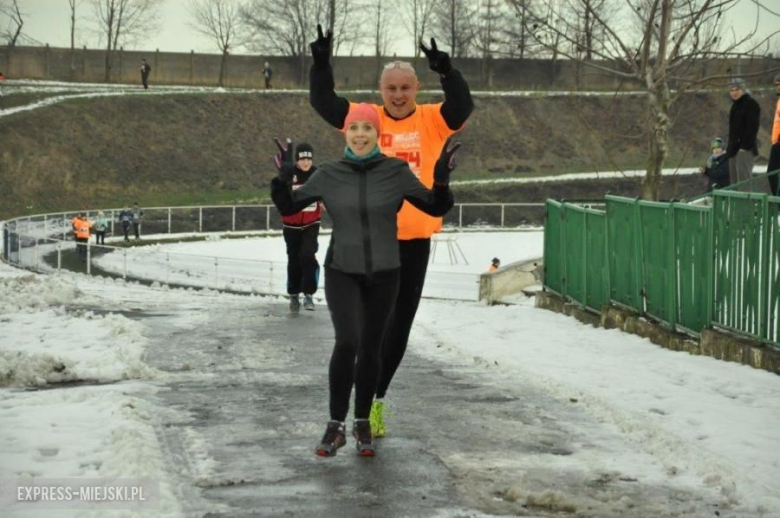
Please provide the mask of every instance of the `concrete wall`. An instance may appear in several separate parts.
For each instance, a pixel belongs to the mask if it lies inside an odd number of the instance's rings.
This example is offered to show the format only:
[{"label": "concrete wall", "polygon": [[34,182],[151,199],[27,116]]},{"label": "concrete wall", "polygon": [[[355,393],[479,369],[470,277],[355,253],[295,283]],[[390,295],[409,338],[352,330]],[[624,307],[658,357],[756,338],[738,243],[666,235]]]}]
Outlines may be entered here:
[{"label": "concrete wall", "polygon": [[479,300],[491,305],[497,302],[503,297],[518,294],[530,286],[540,283],[542,267],[542,258],[526,261],[520,261],[511,263],[501,267],[494,272],[486,272],[480,276]]},{"label": "concrete wall", "polygon": [[[460,69],[473,89],[567,89],[630,90],[636,88],[636,84],[575,62],[566,61],[503,59],[486,60],[470,58],[454,60],[455,66]],[[104,82],[106,50],[81,48],[74,49],[46,47],[0,47],[0,70],[10,79],[18,78],[94,82]],[[152,67],[150,83],[212,86],[217,84],[220,68],[221,54],[174,53],[155,51],[116,51],[112,57],[111,83],[140,83],[140,60],[145,57]],[[264,61],[268,61],[274,71],[273,84],[280,88],[299,88],[307,83],[310,58],[233,55],[227,57],[227,70],[225,86],[256,88],[263,86],[262,70]],[[767,58],[750,60],[703,60],[689,71],[689,77],[700,77],[717,73],[724,74],[757,75],[748,79],[748,84],[770,84],[780,64],[780,59]],[[359,57],[336,57],[333,62],[337,88],[375,88],[381,65],[391,58]],[[425,59],[417,61],[417,69],[424,87],[438,88],[438,77],[429,71]]]}]

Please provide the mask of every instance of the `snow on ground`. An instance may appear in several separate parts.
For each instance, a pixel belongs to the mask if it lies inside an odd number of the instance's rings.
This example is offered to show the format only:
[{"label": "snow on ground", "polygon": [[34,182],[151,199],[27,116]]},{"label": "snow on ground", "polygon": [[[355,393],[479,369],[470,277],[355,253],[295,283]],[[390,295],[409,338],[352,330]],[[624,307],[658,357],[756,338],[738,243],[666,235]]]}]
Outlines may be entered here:
[{"label": "snow on ground", "polygon": [[[780,376],[741,365],[664,349],[653,344],[648,340],[614,330],[597,329],[562,315],[535,308],[529,305],[487,307],[472,303],[428,301],[420,306],[412,341],[425,345],[416,351],[438,359],[465,358],[512,374],[566,400],[575,400],[603,421],[616,424],[639,448],[648,451],[663,462],[670,476],[696,476],[703,485],[720,487],[724,497],[751,513],[780,516],[780,493],[776,482],[780,479],[780,455],[774,447],[780,427]],[[419,340],[424,334],[433,338]]]},{"label": "snow on ground", "polygon": [[[101,268],[116,274],[121,274],[126,270],[133,277],[162,282],[261,293],[286,293],[286,251],[283,236],[219,240],[219,236],[211,236],[207,241],[157,245],[118,250],[94,259],[94,263]],[[513,262],[542,257],[543,232],[537,229],[525,231],[479,232],[451,232],[440,234],[435,237],[424,295],[429,297],[477,300],[479,275],[486,271],[493,257],[499,257],[505,266]],[[318,261],[323,265],[330,237],[329,233],[322,232],[319,239]],[[171,237],[165,235],[153,236],[144,236],[149,239]],[[324,276],[320,276],[320,286],[324,281]]]}]

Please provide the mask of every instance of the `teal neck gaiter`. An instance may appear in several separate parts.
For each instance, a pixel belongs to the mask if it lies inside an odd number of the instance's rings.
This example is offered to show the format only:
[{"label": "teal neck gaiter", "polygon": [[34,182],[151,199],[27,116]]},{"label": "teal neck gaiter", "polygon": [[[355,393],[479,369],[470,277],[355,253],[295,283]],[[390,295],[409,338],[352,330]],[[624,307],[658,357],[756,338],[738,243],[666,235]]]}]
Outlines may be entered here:
[{"label": "teal neck gaiter", "polygon": [[365,155],[360,157],[354,154],[348,146],[345,146],[345,150],[344,153],[345,157],[351,160],[361,162],[366,161],[370,159],[375,157],[380,154],[380,150],[378,144],[372,151]]}]

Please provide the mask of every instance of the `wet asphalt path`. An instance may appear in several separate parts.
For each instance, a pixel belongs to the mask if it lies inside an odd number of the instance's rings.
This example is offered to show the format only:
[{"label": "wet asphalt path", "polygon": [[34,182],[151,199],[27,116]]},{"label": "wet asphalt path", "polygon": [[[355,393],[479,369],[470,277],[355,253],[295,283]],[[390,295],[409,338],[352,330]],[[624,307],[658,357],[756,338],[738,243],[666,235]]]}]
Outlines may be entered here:
[{"label": "wet asphalt path", "polygon": [[[501,374],[480,363],[446,363],[419,357],[412,346],[391,389],[388,438],[378,439],[377,458],[358,458],[351,436],[336,458],[322,459],[312,453],[327,421],[327,369],[332,343],[332,331],[326,308],[319,304],[316,311],[291,315],[282,299],[249,299],[202,311],[196,319],[171,309],[143,316],[151,341],[146,362],[173,375],[156,396],[158,402],[179,415],[159,426],[158,435],[182,481],[179,493],[188,516],[470,516],[495,515],[544,516],[714,516],[721,499],[715,490],[704,491],[676,481],[644,476],[647,471],[663,471],[651,456],[640,451],[632,454],[619,430],[584,414],[575,402],[560,401],[521,381]],[[611,460],[628,455],[639,465],[638,473],[620,473],[611,468]],[[593,465],[603,458],[603,470]],[[527,494],[547,496],[528,500]]]}]

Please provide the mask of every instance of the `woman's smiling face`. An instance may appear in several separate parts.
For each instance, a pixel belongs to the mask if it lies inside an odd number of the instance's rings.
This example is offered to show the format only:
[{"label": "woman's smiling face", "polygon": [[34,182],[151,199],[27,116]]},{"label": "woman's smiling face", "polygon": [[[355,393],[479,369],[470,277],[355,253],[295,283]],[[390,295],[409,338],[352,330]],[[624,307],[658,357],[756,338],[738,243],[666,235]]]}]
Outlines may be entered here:
[{"label": "woman's smiling face", "polygon": [[355,155],[359,157],[367,155],[376,147],[378,139],[378,134],[376,129],[370,121],[365,121],[357,120],[352,122],[347,126],[345,134],[346,143],[349,148]]}]

